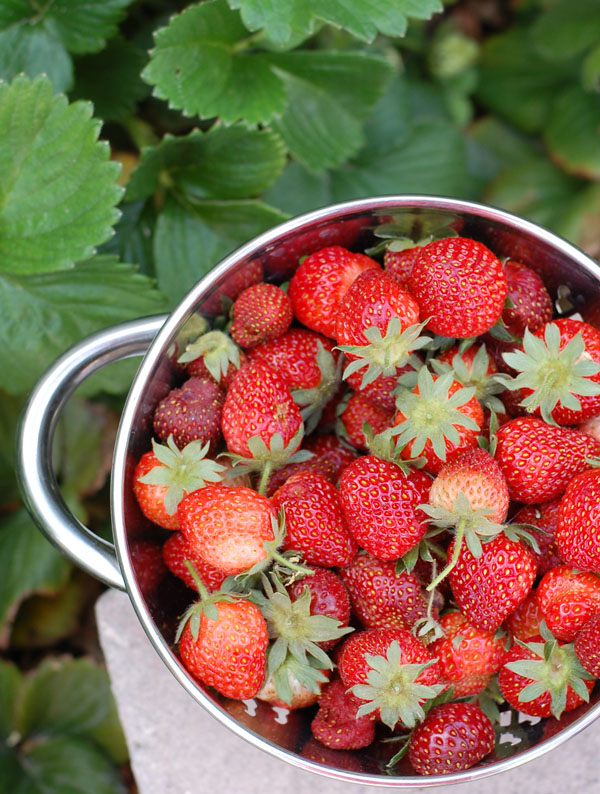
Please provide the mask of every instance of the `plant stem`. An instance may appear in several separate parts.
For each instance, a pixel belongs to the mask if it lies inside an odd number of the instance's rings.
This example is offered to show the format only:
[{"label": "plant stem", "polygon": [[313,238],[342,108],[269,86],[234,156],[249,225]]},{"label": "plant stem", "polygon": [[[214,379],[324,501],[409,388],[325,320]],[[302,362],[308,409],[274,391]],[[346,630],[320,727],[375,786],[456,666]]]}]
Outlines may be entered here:
[{"label": "plant stem", "polygon": [[427,587],[427,591],[433,590],[450,572],[455,566],[458,560],[459,555],[464,537],[466,526],[466,519],[460,518],[457,524],[452,556],[445,568],[435,577]]}]

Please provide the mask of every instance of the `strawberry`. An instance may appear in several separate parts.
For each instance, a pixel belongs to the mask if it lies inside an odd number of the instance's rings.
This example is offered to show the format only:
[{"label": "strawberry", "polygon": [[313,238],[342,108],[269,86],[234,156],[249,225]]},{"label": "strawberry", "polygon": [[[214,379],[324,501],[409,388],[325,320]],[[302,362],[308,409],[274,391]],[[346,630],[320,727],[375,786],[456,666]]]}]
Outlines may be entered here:
[{"label": "strawberry", "polygon": [[246,288],[262,282],[264,277],[264,269],[260,259],[252,259],[226,276],[219,284],[219,288],[202,301],[202,313],[208,315],[219,315],[228,313],[232,303]]},{"label": "strawberry", "polygon": [[339,673],[345,687],[363,702],[356,715],[373,714],[391,729],[399,725],[411,728],[424,717],[423,704],[436,696],[446,687],[439,683],[440,675],[439,667],[430,651],[409,632],[401,628],[372,628],[357,632],[344,641],[338,659]]},{"label": "strawberry", "polygon": [[580,663],[586,671],[596,678],[600,678],[600,611],[590,617],[583,625],[578,632],[574,640],[574,647],[576,655]]},{"label": "strawberry", "polygon": [[[328,679],[329,670],[322,670],[318,673],[323,677],[314,685],[309,685],[299,680],[290,662],[284,664],[279,668],[277,679],[274,674],[269,674],[264,684],[256,696],[258,700],[271,704],[272,707],[283,708],[290,712],[312,706],[318,701],[321,689]],[[285,699],[279,694],[285,686]],[[281,681],[286,680],[283,686]]]},{"label": "strawberry", "polygon": [[412,367],[408,365],[399,369],[398,372],[388,376],[380,375],[365,386],[362,386],[363,376],[360,370],[348,374],[345,379],[346,383],[350,386],[353,391],[359,393],[364,400],[386,412],[391,414],[395,413],[396,405],[396,398],[394,390],[396,389],[399,375],[412,371]]},{"label": "strawberry", "polygon": [[218,330],[212,330],[204,333],[188,344],[183,352],[178,358],[178,362],[185,365],[189,375],[201,378],[211,378],[225,390],[228,388],[235,373],[246,360],[245,355],[228,335]]},{"label": "strawberry", "polygon": [[171,436],[165,445],[160,445],[153,440],[153,449],[143,454],[136,465],[133,476],[134,485],[133,490],[143,514],[151,521],[166,529],[175,530],[180,528],[176,510],[181,498],[186,494],[203,487],[206,482],[219,482],[226,468],[205,456],[208,451],[208,444],[203,445],[201,441],[194,441],[179,450]]},{"label": "strawberry", "polygon": [[332,480],[335,484],[339,479],[342,472],[356,457],[356,453],[333,433],[326,433],[321,435],[313,435],[306,439],[304,446],[318,458],[328,462],[333,466],[334,470]]},{"label": "strawberry", "polygon": [[[335,473],[335,469],[332,463],[313,454],[305,460],[302,460],[286,464],[280,468],[276,469],[270,476],[266,487],[265,494],[270,497],[292,476],[299,473],[306,472],[317,474],[332,482],[334,481]],[[307,448],[303,445],[302,450]]]},{"label": "strawberry", "polygon": [[266,671],[266,650],[269,638],[267,624],[258,606],[245,599],[235,599],[219,592],[209,595],[200,584],[201,601],[190,608],[184,617],[176,639],[179,643],[179,653],[182,661],[188,671],[201,682],[212,687],[225,696],[237,699],[249,699],[257,694],[263,683]]},{"label": "strawberry", "polygon": [[443,703],[432,708],[423,721],[412,730],[409,742],[408,757],[411,765],[419,775],[439,775],[450,774],[468,769],[488,755],[494,750],[496,736],[492,723],[477,704],[470,703]]},{"label": "strawberry", "polygon": [[353,281],[340,302],[336,324],[336,337],[339,347],[345,354],[350,363],[344,373],[344,377],[359,371],[363,372],[362,387],[381,375],[393,375],[408,362],[411,352],[423,346],[431,340],[427,337],[419,336],[422,327],[419,323],[419,307],[413,297],[399,286],[393,278],[378,270],[372,269],[362,273]]},{"label": "strawberry", "polygon": [[521,641],[525,641],[540,634],[540,627],[544,617],[537,600],[537,593],[534,588],[528,595],[510,615],[506,619],[503,624],[503,627],[510,636]]},{"label": "strawberry", "polygon": [[499,669],[505,652],[502,641],[496,638],[493,633],[481,630],[471,625],[460,612],[453,611],[445,614],[438,621],[445,635],[437,639],[430,646],[432,653],[438,660],[442,680],[453,686],[453,697],[459,698],[479,693],[488,686],[493,674]]},{"label": "strawberry", "polygon": [[560,565],[546,573],[537,586],[537,600],[548,628],[558,639],[571,642],[589,617],[600,611],[600,578],[593,573],[576,571],[567,565]]},{"label": "strawberry", "polygon": [[309,760],[326,767],[336,769],[343,769],[353,773],[360,773],[364,772],[363,764],[356,753],[350,751],[330,749],[311,736],[304,745],[300,753],[301,757]]},{"label": "strawberry", "polygon": [[415,574],[404,571],[397,573],[395,561],[378,559],[367,552],[357,554],[349,565],[340,569],[339,574],[349,593],[353,612],[363,626],[370,628],[395,626],[410,630],[427,615],[427,603]]},{"label": "strawberry", "polygon": [[558,519],[560,500],[556,499],[551,501],[536,505],[528,505],[520,509],[515,515],[513,519],[515,523],[528,524],[537,527],[542,531],[534,534],[540,552],[533,550],[538,562],[538,575],[542,575],[551,569],[561,564],[565,561],[560,555],[555,537]]},{"label": "strawberry", "polygon": [[586,459],[600,454],[600,443],[592,437],[575,429],[553,426],[536,417],[517,417],[503,424],[497,432],[497,445],[495,456],[508,484],[511,499],[528,504],[537,504],[555,499],[563,493],[572,477],[589,467]]},{"label": "strawberry", "polygon": [[338,491],[327,479],[318,474],[309,472],[301,472],[290,477],[273,495],[272,502],[278,512],[283,509],[286,531],[283,549],[295,549],[301,552],[306,562],[313,565],[332,566],[347,565],[357,552],[358,547],[347,526]]},{"label": "strawberry", "polygon": [[225,393],[212,378],[200,378],[192,377],[185,381],[181,387],[172,389],[158,404],[153,414],[153,428],[160,441],[166,441],[171,434],[180,450],[192,441],[199,440],[210,444],[209,453],[215,453],[221,437],[221,414],[225,398]]},{"label": "strawberry", "polygon": [[[325,615],[336,619],[342,628],[349,625],[351,610],[349,593],[342,579],[332,569],[313,566],[313,575],[292,583],[288,588],[289,595],[292,601],[297,600],[304,592],[307,587],[310,594],[310,615]],[[328,650],[335,644],[336,640],[330,640],[319,643],[323,649]]]},{"label": "strawberry", "polygon": [[163,560],[169,570],[176,576],[181,579],[192,589],[196,589],[195,579],[186,563],[190,562],[208,591],[213,592],[220,588],[227,576],[224,572],[206,563],[202,557],[193,553],[185,538],[184,533],[180,531],[173,533],[164,543],[162,549]]},{"label": "strawberry", "polygon": [[426,516],[419,508],[427,499],[431,480],[424,472],[414,470],[407,474],[395,463],[370,455],[366,455],[356,459],[342,473],[340,480],[340,495],[343,509],[350,532],[361,547],[382,560],[395,560],[420,542],[427,529]]},{"label": "strawberry", "polygon": [[428,328],[431,332],[448,337],[463,338],[479,336],[491,328],[501,316],[508,290],[507,283],[500,260],[482,243],[462,237],[452,237],[434,241],[422,247],[415,259],[407,287],[419,304],[421,317],[428,318]]},{"label": "strawberry", "polygon": [[518,373],[516,377],[498,376],[509,389],[519,391],[522,397],[521,404],[531,413],[541,416],[546,422],[564,425],[574,425],[600,413],[600,330],[584,322],[567,318],[561,318],[545,324],[532,333],[526,328],[521,349],[503,355],[504,361]]},{"label": "strawberry", "polygon": [[[466,544],[461,547],[456,564],[449,573],[450,586],[459,609],[470,623],[477,628],[493,633],[511,612],[526,598],[533,584],[536,574],[536,561],[532,552],[523,542],[509,538],[503,531],[487,542],[483,543],[481,554],[477,557]],[[448,550],[448,559],[452,558],[454,540]]]},{"label": "strawberry", "polygon": [[570,481],[560,501],[558,512],[556,530],[556,544],[558,552],[564,562],[582,571],[592,571],[600,573],[600,530],[598,524],[600,505],[600,469],[592,468],[577,475]]},{"label": "strawberry", "polygon": [[[251,361],[236,373],[227,392],[223,407],[221,424],[223,433],[229,452],[247,459],[254,459],[260,462],[272,461],[281,466],[300,446],[304,429],[301,414],[282,376],[266,364]],[[275,444],[276,436],[281,444]]]},{"label": "strawberry", "polygon": [[451,372],[434,378],[424,365],[418,372],[416,385],[412,390],[401,389],[397,397],[397,412],[393,421],[398,427],[398,444],[403,445],[402,457],[407,458],[425,457],[425,470],[436,474],[447,460],[465,450],[476,446],[483,422],[483,410],[474,395],[475,389],[462,387],[453,377]]},{"label": "strawberry", "polygon": [[263,282],[246,288],[236,299],[231,310],[232,321],[229,331],[233,339],[244,348],[251,348],[267,341],[281,336],[288,330],[293,318],[293,313],[291,303],[285,291],[273,284]]},{"label": "strawberry", "polygon": [[536,272],[524,264],[509,258],[504,264],[504,272],[507,280],[508,290],[508,297],[512,305],[505,308],[502,313],[502,320],[508,332],[521,338],[526,327],[533,332],[544,324],[552,320],[553,312],[553,306],[551,297],[542,280]]},{"label": "strawberry", "polygon": [[572,643],[562,643],[557,641],[548,630],[542,627],[543,634],[525,643],[517,643],[507,652],[497,680],[504,699],[519,712],[533,716],[560,718],[563,712],[572,710],[582,703],[589,701],[589,694],[595,682],[579,663]]},{"label": "strawberry", "polygon": [[342,247],[333,245],[326,247],[308,255],[301,263],[290,281],[288,292],[296,319],[308,328],[331,338],[335,337],[336,321],[340,303],[346,291],[360,273],[371,268],[381,269],[377,262],[364,254],[353,253]]},{"label": "strawberry", "polygon": [[385,272],[395,279],[404,289],[406,289],[410,278],[416,257],[420,252],[421,246],[410,246],[401,250],[397,250],[389,248],[385,251],[383,263]]},{"label": "strawberry", "polygon": [[393,425],[394,412],[385,409],[371,402],[360,392],[351,393],[345,403],[340,405],[341,410],[338,417],[338,421],[340,428],[340,434],[350,442],[355,448],[364,450],[368,448],[368,442],[364,432],[365,424],[369,425],[373,434],[377,435]]},{"label": "strawberry", "polygon": [[357,749],[369,746],[375,738],[375,722],[367,715],[358,717],[357,712],[363,702],[346,690],[345,686],[340,679],[335,679],[325,686],[319,699],[319,708],[311,723],[311,730],[314,737],[328,747],[342,750]]},{"label": "strawberry", "polygon": [[147,598],[154,592],[162,580],[167,571],[163,558],[160,544],[156,540],[137,538],[130,541],[129,548],[131,562],[139,589],[143,596]]}]

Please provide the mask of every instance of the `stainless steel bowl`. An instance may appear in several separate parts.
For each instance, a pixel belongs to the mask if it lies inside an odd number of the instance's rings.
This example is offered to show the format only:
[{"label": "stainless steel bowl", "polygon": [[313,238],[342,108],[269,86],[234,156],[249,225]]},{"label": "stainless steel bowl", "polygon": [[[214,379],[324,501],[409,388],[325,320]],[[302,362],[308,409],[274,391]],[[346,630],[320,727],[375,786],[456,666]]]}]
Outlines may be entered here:
[{"label": "stainless steel bowl", "polygon": [[[600,714],[599,693],[592,696],[591,703],[565,716],[559,725],[555,720],[518,721],[508,712],[496,753],[473,769],[444,776],[417,777],[403,764],[391,774],[384,772],[385,759],[394,752],[393,745],[378,743],[366,750],[353,753],[342,752],[324,765],[301,754],[310,733],[308,715],[292,712],[286,726],[276,725],[272,708],[259,704],[253,717],[240,703],[228,701],[196,682],[185,670],[173,649],[174,625],[190,599],[190,591],[169,576],[153,594],[143,596],[129,550],[130,542],[146,527],[131,489],[134,463],[149,446],[152,412],[159,399],[180,379],[172,352],[193,331],[198,316],[218,312],[221,296],[230,293],[237,273],[259,259],[268,279],[281,282],[293,273],[299,256],[326,245],[340,244],[360,251],[374,243],[374,229],[392,220],[416,235],[429,229],[450,226],[492,248],[499,257],[515,257],[540,273],[551,291],[569,311],[595,318],[600,301],[600,266],[576,247],[533,223],[488,206],[441,197],[408,195],[377,197],[331,206],[297,217],[252,240],[224,260],[196,285],[170,316],[144,319],[100,332],[63,355],[39,382],[27,403],[18,436],[18,471],[24,500],[38,526],[70,559],[107,584],[126,591],[157,654],[194,700],[239,736],[283,761],[312,772],[350,782],[394,788],[416,788],[476,780],[508,770],[550,751],[592,723]],[[86,377],[109,362],[144,353],[143,359],[128,396],[119,427],[114,454],[111,488],[114,546],[96,537],[70,514],[60,496],[51,464],[52,437],[58,416],[68,397]]]}]

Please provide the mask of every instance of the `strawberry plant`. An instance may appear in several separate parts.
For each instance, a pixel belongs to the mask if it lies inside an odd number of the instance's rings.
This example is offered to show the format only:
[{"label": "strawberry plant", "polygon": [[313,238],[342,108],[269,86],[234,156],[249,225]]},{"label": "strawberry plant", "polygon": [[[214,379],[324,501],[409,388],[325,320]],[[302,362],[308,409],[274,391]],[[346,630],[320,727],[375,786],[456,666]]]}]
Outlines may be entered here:
[{"label": "strawberry plant", "polygon": [[[31,726],[26,695],[47,675],[44,658],[58,648],[76,658],[61,663],[60,674],[81,676],[81,687],[93,685],[99,672],[83,658],[88,650],[78,638],[101,589],[67,562],[34,527],[21,505],[14,472],[14,437],[22,404],[41,373],[63,350],[92,332],[127,319],[168,311],[225,255],[255,235],[300,212],[342,200],[387,193],[433,193],[488,201],[539,222],[599,255],[600,10],[595,0],[493,0],[485,5],[462,0],[350,0],[340,3],[294,0],[274,9],[258,0],[58,0],[0,0],[0,643],[0,692],[9,699],[0,716],[0,771],[15,790],[24,785],[14,761],[24,751],[50,794],[61,790],[51,765],[68,757],[76,791],[121,791],[122,784],[113,766],[125,753],[105,752],[89,732],[91,724],[112,730],[101,714],[81,720],[71,699],[62,704],[67,731],[52,729],[31,752],[27,740]],[[381,229],[387,245],[385,260],[371,251],[348,254],[355,230],[349,225],[333,246],[320,239],[298,239],[293,251],[271,253],[273,271],[288,279],[287,262],[306,256],[274,318],[264,315],[264,300],[238,304],[241,350],[220,330],[213,329],[179,359],[189,375],[188,386],[168,396],[154,421],[161,442],[142,486],[166,521],[177,522],[177,505],[199,480],[217,481],[231,462],[206,458],[221,441],[218,415],[232,380],[248,356],[257,372],[271,366],[290,415],[267,422],[258,442],[244,435],[235,389],[228,398],[223,431],[234,452],[248,459],[237,484],[258,470],[268,498],[282,487],[287,469],[336,483],[346,467],[341,498],[360,524],[360,474],[381,491],[388,483],[405,505],[396,548],[380,563],[390,590],[389,610],[396,609],[404,580],[414,576],[391,571],[407,542],[420,540],[428,474],[405,473],[388,459],[353,458],[394,426],[409,409],[414,419],[403,431],[407,457],[426,454],[429,472],[441,468],[449,448],[473,449],[475,436],[498,410],[496,367],[512,382],[516,399],[540,377],[540,359],[556,364],[558,341],[537,330],[551,319],[552,306],[532,271],[505,267],[506,283],[490,280],[487,324],[502,323],[519,337],[530,327],[522,349],[497,338],[472,364],[456,367],[452,384],[447,369],[464,349],[436,353],[435,375],[406,391],[397,412],[390,379],[420,363],[425,336],[414,315],[388,292],[378,293],[380,316],[365,328],[337,318],[343,292],[361,271],[396,271],[405,285],[424,270],[423,249],[457,246],[453,233],[427,228],[413,241],[404,229]],[[94,375],[68,404],[55,440],[55,466],[63,496],[77,515],[102,536],[110,536],[106,481],[116,423],[135,365],[122,361]],[[555,499],[600,447],[592,437],[533,418],[514,418],[499,431],[497,459],[513,499],[537,505]],[[589,385],[590,363],[581,363],[577,346],[566,351],[572,367],[538,405],[541,416],[554,415],[556,400],[567,400],[563,413],[596,403]],[[308,433],[336,409],[343,372],[337,344],[346,348],[346,377],[356,394],[338,405],[339,425],[357,449],[332,437],[305,438],[301,448],[316,452],[311,460],[296,458],[303,423]],[[164,562],[193,585],[186,558],[201,566],[190,532],[173,534]],[[259,351],[243,341],[258,317],[260,341],[289,316],[288,300],[304,325]],[[264,293],[260,263],[250,263],[231,296]],[[580,530],[564,507],[557,534],[559,549],[578,546]],[[441,403],[445,412],[425,440],[418,412]],[[382,554],[376,524],[356,530],[369,552]],[[384,285],[366,275],[348,300],[355,311],[371,287]],[[335,271],[337,285],[317,284],[310,268],[316,262]],[[509,466],[512,454],[533,447],[540,456],[518,471]],[[193,430],[181,430],[180,414],[202,395]],[[282,529],[268,512],[259,537],[274,537]],[[316,290],[331,292],[319,317],[311,300]],[[436,330],[459,337],[479,331],[461,325]],[[222,572],[202,568],[201,577],[220,588]],[[157,549],[139,545],[139,556],[158,565]],[[192,463],[191,483],[176,472],[181,461]],[[486,417],[466,410],[480,398]],[[347,718],[328,715],[321,718],[331,728]],[[414,612],[433,614],[421,596]],[[295,366],[281,363],[295,347]],[[364,432],[365,410],[374,432]],[[497,546],[518,543],[501,536]],[[302,504],[298,515],[317,508]]]}]

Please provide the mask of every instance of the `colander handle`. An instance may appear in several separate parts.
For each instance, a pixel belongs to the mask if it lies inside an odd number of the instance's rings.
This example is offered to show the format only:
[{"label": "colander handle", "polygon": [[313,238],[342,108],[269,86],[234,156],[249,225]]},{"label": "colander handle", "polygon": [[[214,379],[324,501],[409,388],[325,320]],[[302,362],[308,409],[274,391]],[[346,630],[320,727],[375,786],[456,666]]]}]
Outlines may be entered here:
[{"label": "colander handle", "polygon": [[39,381],[30,395],[21,417],[16,440],[16,464],[17,476],[25,505],[37,525],[53,544],[81,568],[109,586],[125,590],[125,584],[113,544],[97,536],[80,522],[67,507],[60,493],[52,463],[52,443],[58,419],[66,402],[81,383],[102,367],[126,358],[144,354],[166,319],[165,314],[116,325],[87,338],[69,350],[56,360]]}]

